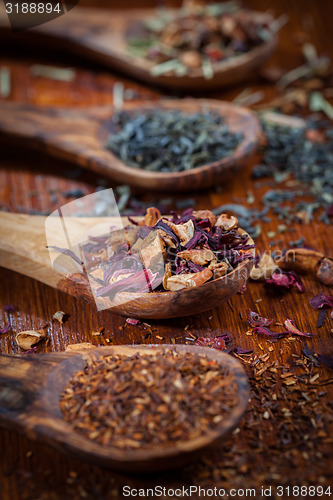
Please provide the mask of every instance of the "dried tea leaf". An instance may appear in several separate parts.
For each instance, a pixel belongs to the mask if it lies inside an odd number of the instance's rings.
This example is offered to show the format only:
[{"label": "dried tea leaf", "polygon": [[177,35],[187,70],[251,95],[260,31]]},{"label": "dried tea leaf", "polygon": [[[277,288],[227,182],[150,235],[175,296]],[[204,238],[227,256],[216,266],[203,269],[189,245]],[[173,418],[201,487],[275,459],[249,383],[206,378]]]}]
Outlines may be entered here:
[{"label": "dried tea leaf", "polygon": [[27,330],[29,331],[23,331],[16,334],[15,338],[18,345],[20,347],[23,349],[28,350],[32,348],[35,344],[39,342],[46,337],[46,333],[42,330],[37,331],[31,330]]}]

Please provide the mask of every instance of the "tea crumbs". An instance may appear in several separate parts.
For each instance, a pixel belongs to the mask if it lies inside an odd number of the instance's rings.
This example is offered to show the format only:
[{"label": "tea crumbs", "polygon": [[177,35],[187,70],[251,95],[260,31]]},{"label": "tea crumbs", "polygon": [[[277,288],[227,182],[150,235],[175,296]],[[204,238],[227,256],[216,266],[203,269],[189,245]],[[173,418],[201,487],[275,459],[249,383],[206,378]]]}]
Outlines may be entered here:
[{"label": "tea crumbs", "polygon": [[191,353],[181,354],[171,350],[167,350],[149,355],[111,355],[88,361],[84,369],[76,373],[61,395],[60,404],[63,415],[66,421],[73,425],[74,429],[88,438],[106,446],[111,446],[122,449],[139,449],[159,446],[166,447],[171,446],[177,442],[193,439],[203,435],[208,431],[215,430],[238,403],[237,383],[233,374],[226,372],[219,363],[204,356]]}]

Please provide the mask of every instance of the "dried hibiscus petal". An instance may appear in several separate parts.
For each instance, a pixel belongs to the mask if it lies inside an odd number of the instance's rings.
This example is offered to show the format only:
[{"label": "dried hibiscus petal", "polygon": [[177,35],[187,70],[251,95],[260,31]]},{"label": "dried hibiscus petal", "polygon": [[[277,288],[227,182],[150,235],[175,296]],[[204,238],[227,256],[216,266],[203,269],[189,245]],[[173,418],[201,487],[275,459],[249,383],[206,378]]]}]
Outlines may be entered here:
[{"label": "dried hibiscus petal", "polygon": [[304,286],[300,277],[296,272],[292,271],[284,271],[279,269],[273,272],[272,278],[266,280],[266,283],[272,284],[279,287],[284,287],[289,289],[291,287],[297,287],[300,292],[305,292]]},{"label": "dried hibiscus petal", "polygon": [[195,345],[214,348],[220,350],[226,349],[225,348],[225,343],[224,336],[218,336],[214,337],[200,337],[196,340]]},{"label": "dried hibiscus petal", "polygon": [[298,329],[294,323],[293,320],[289,319],[286,319],[284,323],[285,327],[286,327],[287,331],[293,334],[307,337],[311,337],[315,335],[311,333],[305,333]]},{"label": "dried hibiscus petal", "polygon": [[333,297],[328,295],[324,295],[323,292],[319,292],[321,293],[315,296],[310,299],[310,305],[315,308],[319,309],[328,308],[333,308]]},{"label": "dried hibiscus petal", "polygon": [[262,317],[256,312],[248,309],[247,312],[247,318],[250,325],[254,327],[261,326],[269,326],[275,320]]},{"label": "dried hibiscus petal", "polygon": [[11,327],[10,323],[8,323],[4,328],[0,329],[0,334],[4,334],[8,333]]},{"label": "dried hibiscus petal", "polygon": [[271,337],[275,339],[279,339],[283,337],[287,334],[289,334],[289,332],[274,332],[270,330],[266,327],[262,326],[258,326],[253,328],[253,333],[258,334],[262,334]]},{"label": "dried hibiscus petal", "polygon": [[127,323],[131,325],[135,325],[134,326],[141,324],[141,320],[133,318],[127,318],[126,320],[126,324]]},{"label": "dried hibiscus petal", "polygon": [[327,311],[327,309],[320,309],[318,312],[317,328],[319,328],[323,326],[326,317]]},{"label": "dried hibiscus petal", "polygon": [[15,306],[12,305],[12,304],[8,304],[4,306],[4,310],[7,312],[14,312],[15,310]]}]

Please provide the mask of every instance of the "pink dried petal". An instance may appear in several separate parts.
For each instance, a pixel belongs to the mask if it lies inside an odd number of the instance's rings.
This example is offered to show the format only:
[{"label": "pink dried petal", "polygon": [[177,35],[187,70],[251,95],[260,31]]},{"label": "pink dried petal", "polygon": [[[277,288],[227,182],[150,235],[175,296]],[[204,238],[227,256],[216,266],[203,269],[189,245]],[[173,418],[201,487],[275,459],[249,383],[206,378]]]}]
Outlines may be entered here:
[{"label": "pink dried petal", "polygon": [[333,297],[328,295],[324,295],[322,291],[321,293],[315,296],[310,299],[310,305],[315,308],[319,309],[328,308],[333,308]]},{"label": "pink dried petal", "polygon": [[248,309],[247,312],[247,318],[250,325],[254,327],[261,326],[268,326],[275,320],[262,317],[256,312]]},{"label": "pink dried petal", "polygon": [[201,337],[196,340],[195,345],[197,345],[205,347],[211,347],[219,350],[223,350],[225,347],[225,341],[222,335],[217,337],[208,338]]},{"label": "pink dried petal", "polygon": [[301,336],[310,337],[314,336],[314,334],[310,333],[306,333],[299,330],[291,319],[286,319],[284,323],[285,326],[288,331],[289,332],[293,334]]},{"label": "pink dried petal", "polygon": [[12,304],[8,304],[4,306],[4,310],[7,312],[14,312],[15,310],[15,306],[12,305]]},{"label": "pink dried petal", "polygon": [[11,327],[10,323],[8,323],[4,328],[0,330],[0,334],[4,334],[8,333]]},{"label": "pink dried petal", "polygon": [[133,318],[127,318],[126,320],[126,324],[127,323],[131,325],[135,325],[134,326],[141,324],[141,320]]},{"label": "pink dried petal", "polygon": [[300,292],[304,292],[304,286],[300,277],[296,272],[292,271],[285,271],[278,269],[273,273],[272,278],[266,280],[266,283],[273,284],[279,287],[284,287],[289,289],[291,287],[297,287]]},{"label": "pink dried petal", "polygon": [[267,328],[263,326],[253,327],[253,333],[257,334],[261,334],[272,337],[272,338],[277,339],[281,338],[290,333],[288,332],[273,332]]}]

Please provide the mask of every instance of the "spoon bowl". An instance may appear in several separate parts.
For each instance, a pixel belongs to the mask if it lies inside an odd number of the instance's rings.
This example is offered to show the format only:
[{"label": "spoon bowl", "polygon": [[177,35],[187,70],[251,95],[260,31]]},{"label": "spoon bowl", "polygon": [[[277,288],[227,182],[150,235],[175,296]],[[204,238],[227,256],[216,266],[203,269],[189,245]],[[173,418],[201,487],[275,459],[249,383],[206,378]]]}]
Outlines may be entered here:
[{"label": "spoon bowl", "polygon": [[0,133],[6,141],[10,140],[21,147],[23,142],[28,147],[45,151],[53,157],[64,159],[86,169],[107,177],[118,183],[124,183],[146,190],[179,192],[206,188],[222,184],[247,163],[255,151],[259,142],[261,131],[257,117],[251,111],[227,102],[206,99],[163,100],[155,101],[126,102],[122,110],[132,112],[139,112],[156,109],[169,110],[177,110],[189,114],[201,111],[213,111],[219,113],[224,117],[230,131],[242,134],[242,139],[232,154],[215,162],[197,167],[187,171],[166,173],[149,171],[127,165],[104,147],[110,131],[110,122],[115,112],[114,107],[106,106],[101,108],[75,109],[48,108],[2,102],[0,106]]},{"label": "spoon bowl", "polygon": [[[221,443],[225,435],[234,429],[247,408],[249,393],[249,387],[247,377],[241,363],[230,355],[213,349],[197,346],[175,345],[154,345],[136,346],[132,345],[94,348],[73,352],[39,354],[19,356],[0,356],[0,425],[22,433],[32,439],[46,442],[61,451],[103,466],[124,471],[147,472],[181,466],[196,459],[206,450]],[[155,447],[128,451],[109,446],[103,446],[74,431],[71,425],[62,418],[59,401],[60,395],[72,376],[84,367],[86,361],[96,359],[101,356],[115,354],[131,356],[137,353],[148,355],[170,349],[180,354],[189,352],[207,356],[210,360],[216,360],[226,372],[234,375],[237,385],[238,401],[217,427],[192,440],[177,442],[167,447]]]},{"label": "spoon bowl", "polygon": [[[70,12],[49,23],[24,31],[12,33],[4,16],[0,26],[0,41],[4,44],[31,44],[38,50],[41,44],[51,50],[64,51],[104,65],[112,70],[119,70],[123,73],[147,83],[175,89],[201,91],[205,89],[225,87],[248,79],[259,69],[275,50],[278,42],[278,35],[273,32],[271,38],[248,52],[214,64],[214,74],[212,78],[205,78],[202,69],[195,69],[191,73],[180,76],[166,74],[158,76],[152,74],[152,62],[144,58],[131,54],[128,48],[128,36],[131,26],[141,24],[146,18],[156,16],[156,9],[140,9],[112,10],[91,9],[76,7]],[[274,19],[268,13],[251,11],[252,18],[265,21],[269,26]]]},{"label": "spoon bowl", "polygon": [[[80,299],[95,304],[95,300],[91,292],[89,282],[85,275],[75,272],[64,274],[52,267],[45,237],[45,217],[0,212],[0,225],[2,229],[2,237],[0,241],[0,265],[7,268],[31,277]],[[117,294],[115,299],[108,301],[107,307],[112,312],[133,318],[158,319],[185,316],[209,310],[220,305],[242,289],[246,283],[253,265],[253,259],[245,259],[233,271],[220,278],[207,282],[199,286],[173,292],[169,291],[145,293],[135,293],[125,292]],[[84,225],[87,231],[97,225],[105,223],[119,225],[120,219],[89,217],[74,218],[73,224],[77,223],[81,229]],[[128,225],[128,220],[124,217],[122,221],[124,225]],[[248,243],[253,245],[253,240],[249,238]],[[240,234],[245,234],[243,230],[239,229]],[[134,217],[138,222],[141,217]]]}]

